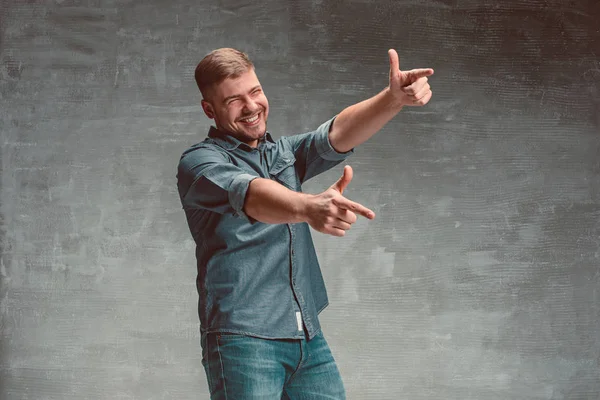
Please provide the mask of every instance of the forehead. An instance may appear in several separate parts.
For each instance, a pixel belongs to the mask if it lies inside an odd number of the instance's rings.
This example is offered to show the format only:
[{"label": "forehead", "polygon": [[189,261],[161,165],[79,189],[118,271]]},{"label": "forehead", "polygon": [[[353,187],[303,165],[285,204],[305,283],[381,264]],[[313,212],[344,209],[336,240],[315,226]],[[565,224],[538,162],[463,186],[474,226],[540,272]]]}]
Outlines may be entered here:
[{"label": "forehead", "polygon": [[260,84],[259,80],[253,68],[250,69],[250,70],[235,78],[226,78],[225,80],[214,86],[213,90],[217,98],[222,99],[231,96],[242,95],[247,93]]}]

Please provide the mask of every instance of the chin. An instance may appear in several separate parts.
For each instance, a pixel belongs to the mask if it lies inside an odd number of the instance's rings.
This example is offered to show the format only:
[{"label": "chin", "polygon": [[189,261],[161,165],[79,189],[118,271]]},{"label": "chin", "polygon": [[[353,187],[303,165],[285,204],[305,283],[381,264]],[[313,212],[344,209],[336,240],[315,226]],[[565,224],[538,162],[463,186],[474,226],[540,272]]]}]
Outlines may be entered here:
[{"label": "chin", "polygon": [[245,128],[244,131],[251,136],[263,136],[266,132],[266,123],[262,123],[252,128]]}]

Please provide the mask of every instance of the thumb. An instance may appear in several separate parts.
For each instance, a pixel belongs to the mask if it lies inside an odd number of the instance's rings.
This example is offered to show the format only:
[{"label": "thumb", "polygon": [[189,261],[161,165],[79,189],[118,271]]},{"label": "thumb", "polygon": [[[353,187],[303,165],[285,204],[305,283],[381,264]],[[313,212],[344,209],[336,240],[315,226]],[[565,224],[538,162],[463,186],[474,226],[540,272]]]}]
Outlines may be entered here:
[{"label": "thumb", "polygon": [[343,192],[348,185],[352,179],[353,175],[353,172],[351,167],[347,165],[347,166],[344,167],[344,171],[342,177],[331,187],[340,192],[340,194],[343,194]]},{"label": "thumb", "polygon": [[399,62],[399,58],[397,53],[394,49],[390,49],[389,48],[388,53],[390,64],[390,76],[394,74],[398,71],[400,67]]}]

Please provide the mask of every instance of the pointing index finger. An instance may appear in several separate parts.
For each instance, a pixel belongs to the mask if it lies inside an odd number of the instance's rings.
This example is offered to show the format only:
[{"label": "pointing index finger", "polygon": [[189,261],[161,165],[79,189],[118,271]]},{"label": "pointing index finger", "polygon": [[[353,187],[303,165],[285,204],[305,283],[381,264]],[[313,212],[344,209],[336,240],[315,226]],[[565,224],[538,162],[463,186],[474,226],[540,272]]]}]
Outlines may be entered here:
[{"label": "pointing index finger", "polygon": [[430,76],[434,74],[434,70],[431,68],[422,68],[418,69],[414,69],[409,71],[405,71],[405,72],[410,78],[414,79],[418,79],[422,77],[425,77]]},{"label": "pointing index finger", "polygon": [[374,219],[375,213],[371,210],[358,203],[349,200],[345,199],[339,199],[333,200],[334,204],[339,207],[343,209],[349,210],[361,215],[369,219]]}]

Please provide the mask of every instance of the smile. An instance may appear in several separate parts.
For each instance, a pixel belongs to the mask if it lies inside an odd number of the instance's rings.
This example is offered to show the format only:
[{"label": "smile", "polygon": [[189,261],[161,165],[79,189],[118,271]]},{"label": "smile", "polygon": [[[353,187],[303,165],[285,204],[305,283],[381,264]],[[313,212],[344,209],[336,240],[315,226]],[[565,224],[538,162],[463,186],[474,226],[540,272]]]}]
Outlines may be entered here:
[{"label": "smile", "polygon": [[252,117],[241,119],[239,121],[247,125],[253,125],[257,123],[258,123],[260,113]]}]

